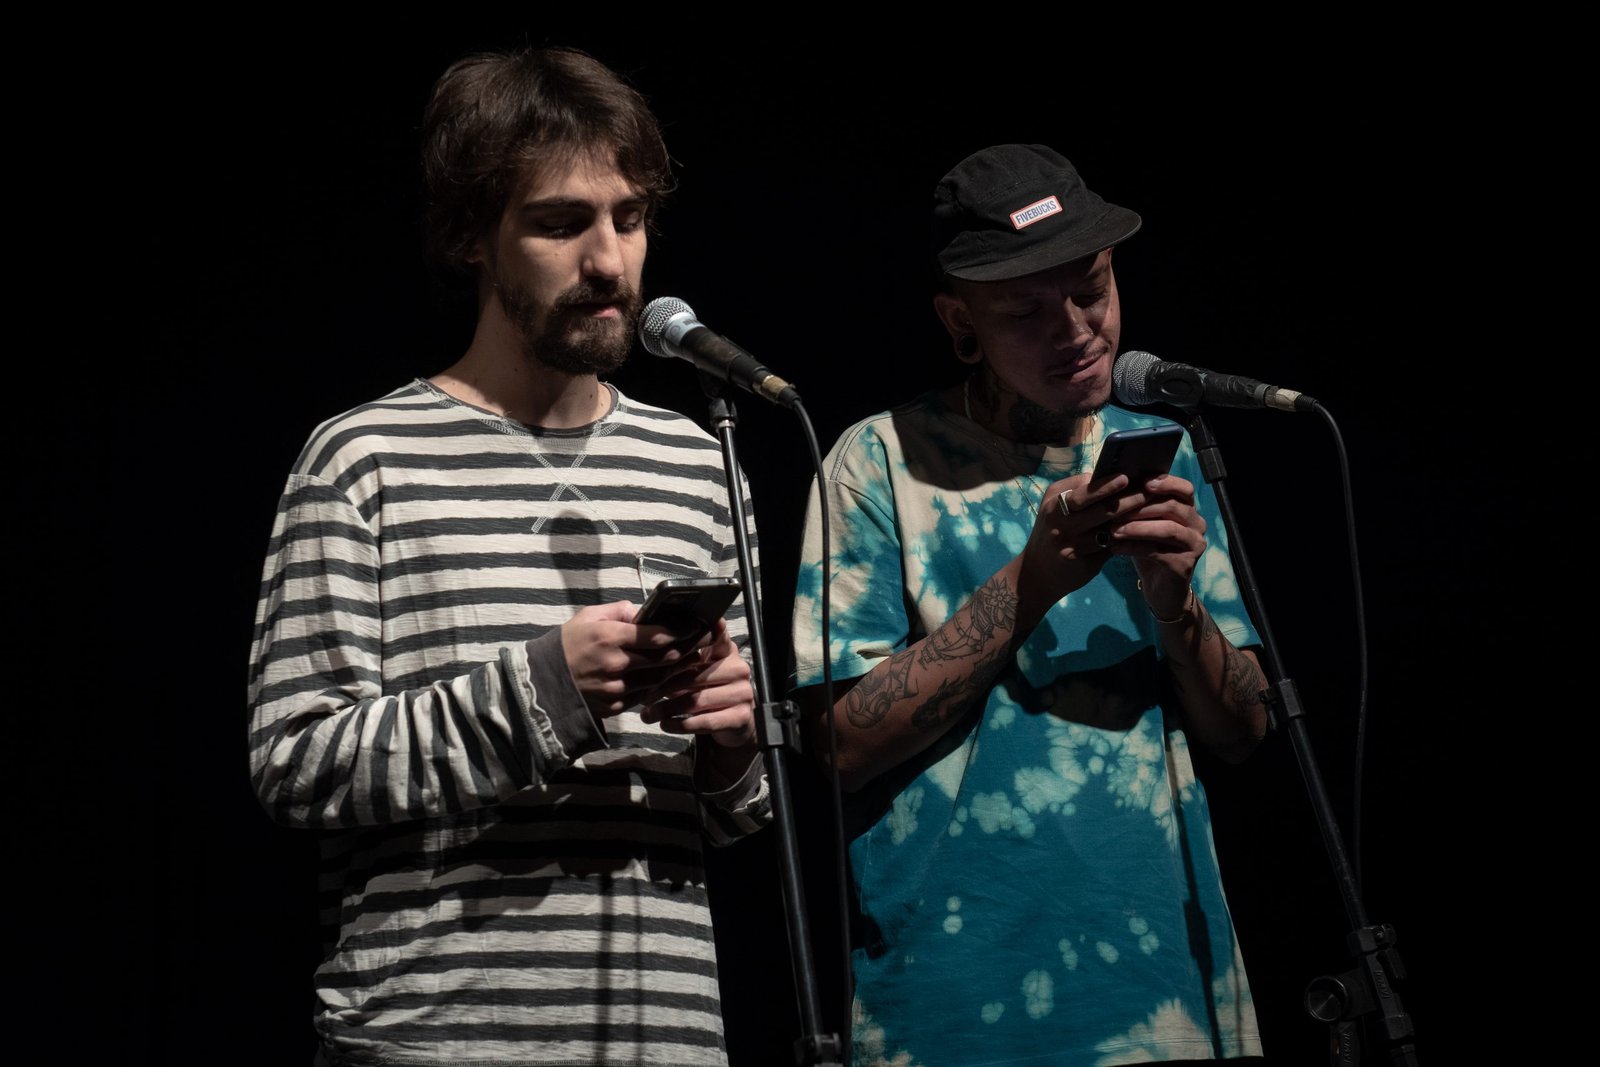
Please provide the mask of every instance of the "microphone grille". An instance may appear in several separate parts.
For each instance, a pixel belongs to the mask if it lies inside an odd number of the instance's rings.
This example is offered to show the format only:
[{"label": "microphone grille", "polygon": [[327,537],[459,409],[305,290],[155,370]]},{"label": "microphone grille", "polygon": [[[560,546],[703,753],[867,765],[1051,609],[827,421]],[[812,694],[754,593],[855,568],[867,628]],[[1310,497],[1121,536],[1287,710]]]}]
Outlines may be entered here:
[{"label": "microphone grille", "polygon": [[638,334],[641,342],[647,351],[656,356],[671,357],[665,346],[665,333],[672,319],[683,313],[693,317],[692,310],[687,303],[675,297],[663,296],[653,300],[644,308],[639,321]]},{"label": "microphone grille", "polygon": [[1119,403],[1129,407],[1138,407],[1158,402],[1159,398],[1151,393],[1148,387],[1149,375],[1159,360],[1148,352],[1135,350],[1123,353],[1114,363],[1112,371],[1113,393]]}]

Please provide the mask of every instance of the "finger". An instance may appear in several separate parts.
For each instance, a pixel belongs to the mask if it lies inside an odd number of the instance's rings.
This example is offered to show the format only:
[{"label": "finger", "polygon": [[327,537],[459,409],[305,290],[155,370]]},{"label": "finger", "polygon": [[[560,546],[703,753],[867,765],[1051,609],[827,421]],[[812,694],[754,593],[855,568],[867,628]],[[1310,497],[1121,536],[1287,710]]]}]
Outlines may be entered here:
[{"label": "finger", "polygon": [[668,649],[688,650],[696,646],[704,638],[704,631],[686,632],[680,629],[654,624],[629,625],[618,628],[615,639],[617,644],[624,648],[658,653]]},{"label": "finger", "polygon": [[720,684],[666,694],[652,706],[663,717],[678,717],[701,714],[719,709],[753,705],[754,692],[746,679],[734,679]]},{"label": "finger", "polygon": [[1108,547],[1121,554],[1134,555],[1148,555],[1154,553],[1176,553],[1197,555],[1205,550],[1206,541],[1199,531],[1184,524],[1167,520],[1140,520],[1127,523],[1110,531]]},{"label": "finger", "polygon": [[1056,492],[1056,508],[1061,514],[1070,515],[1076,514],[1120,493],[1128,487],[1128,480],[1125,475],[1119,474],[1103,483],[1092,486],[1088,484],[1086,475],[1079,475],[1054,483],[1046,492]]},{"label": "finger", "polygon": [[623,600],[581,608],[574,616],[591,621],[611,621],[631,623],[637,614],[638,608],[630,602]]},{"label": "finger", "polygon": [[715,658],[738,655],[738,649],[729,632],[725,619],[718,619],[716,626],[708,636],[707,643],[711,650],[710,655]]},{"label": "finger", "polygon": [[718,709],[666,718],[661,721],[661,727],[664,731],[673,733],[696,734],[731,732],[750,736],[754,734],[753,710],[747,705],[738,707]]},{"label": "finger", "polygon": [[1091,573],[1098,571],[1109,557],[1109,550],[1115,543],[1110,537],[1110,528],[1102,526],[1088,534],[1079,536],[1067,541],[1059,551],[1062,559],[1070,560],[1089,569]]},{"label": "finger", "polygon": [[675,670],[641,678],[641,684],[629,690],[638,704],[654,708],[663,701],[679,697],[695,691],[700,670],[692,665],[684,665]]},{"label": "finger", "polygon": [[[1070,510],[1064,512],[1058,502],[1054,525],[1070,536],[1077,535],[1092,536],[1091,531],[1100,525],[1119,522],[1158,502],[1154,496],[1143,489],[1125,486],[1121,491],[1104,494],[1085,495],[1081,499],[1076,491],[1068,490],[1071,494],[1057,499],[1068,499]],[[1113,484],[1118,481],[1126,483],[1126,477],[1119,476],[1106,484]]]},{"label": "finger", "polygon": [[[631,680],[636,675],[650,676],[646,672],[668,672],[686,669],[698,669],[703,661],[703,655],[694,649],[680,644],[659,649],[637,648],[619,648],[615,650],[620,659],[612,673]],[[655,677],[664,676],[659,673]]]},{"label": "finger", "polygon": [[1137,509],[1130,510],[1116,517],[1110,524],[1119,528],[1136,521],[1171,521],[1205,532],[1205,520],[1194,507],[1177,499],[1152,501]]},{"label": "finger", "polygon": [[1194,484],[1185,479],[1176,475],[1166,474],[1154,477],[1145,482],[1143,488],[1152,495],[1178,499],[1193,505],[1194,495]]}]

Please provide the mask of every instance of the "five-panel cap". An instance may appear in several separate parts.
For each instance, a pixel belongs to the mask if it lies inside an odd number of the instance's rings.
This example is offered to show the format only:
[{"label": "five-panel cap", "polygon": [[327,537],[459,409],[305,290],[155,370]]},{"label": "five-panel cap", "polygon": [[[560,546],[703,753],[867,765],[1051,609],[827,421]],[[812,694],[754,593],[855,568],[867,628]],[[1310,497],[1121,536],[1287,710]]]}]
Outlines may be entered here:
[{"label": "five-panel cap", "polygon": [[1023,276],[1089,256],[1133,236],[1142,223],[1139,214],[1107,202],[1086,187],[1075,167],[1057,152],[1043,145],[1007,144],[983,149],[960,162],[939,182],[934,194],[932,249],[939,268],[945,274],[972,281],[994,281]]}]

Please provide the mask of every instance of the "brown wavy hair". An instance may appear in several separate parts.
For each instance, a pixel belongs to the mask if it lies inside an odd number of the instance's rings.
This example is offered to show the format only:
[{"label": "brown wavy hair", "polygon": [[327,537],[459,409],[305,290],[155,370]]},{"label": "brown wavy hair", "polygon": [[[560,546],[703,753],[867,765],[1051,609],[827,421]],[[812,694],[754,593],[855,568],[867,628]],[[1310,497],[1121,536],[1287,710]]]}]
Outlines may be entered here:
[{"label": "brown wavy hair", "polygon": [[526,183],[553,167],[570,165],[592,151],[610,152],[620,174],[647,194],[650,216],[673,187],[670,161],[656,120],[643,97],[606,66],[579,50],[563,48],[528,49],[511,52],[473,54],[455,62],[437,81],[423,117],[422,158],[426,200],[424,222],[429,253],[441,265],[457,273],[471,275],[467,257],[482,236],[496,228],[510,198]]}]

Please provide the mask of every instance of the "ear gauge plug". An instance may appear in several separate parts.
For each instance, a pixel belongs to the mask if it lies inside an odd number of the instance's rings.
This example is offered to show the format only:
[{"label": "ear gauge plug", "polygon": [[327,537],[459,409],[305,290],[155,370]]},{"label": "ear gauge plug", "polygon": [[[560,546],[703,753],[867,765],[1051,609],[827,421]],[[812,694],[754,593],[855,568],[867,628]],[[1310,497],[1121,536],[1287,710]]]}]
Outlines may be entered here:
[{"label": "ear gauge plug", "polygon": [[964,362],[974,362],[978,356],[979,346],[976,336],[972,334],[961,334],[954,342],[955,350],[957,357]]}]

